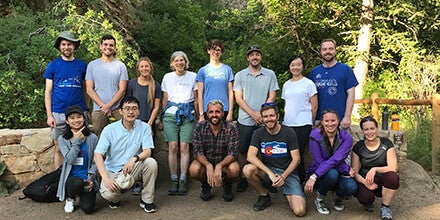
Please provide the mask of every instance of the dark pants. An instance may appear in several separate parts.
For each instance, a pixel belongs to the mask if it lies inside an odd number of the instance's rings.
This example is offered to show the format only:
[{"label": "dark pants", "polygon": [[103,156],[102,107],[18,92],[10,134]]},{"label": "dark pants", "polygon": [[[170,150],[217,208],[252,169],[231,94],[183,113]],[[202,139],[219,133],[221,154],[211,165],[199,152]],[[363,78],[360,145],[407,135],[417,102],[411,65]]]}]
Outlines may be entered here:
[{"label": "dark pants", "polygon": [[335,191],[338,197],[345,197],[350,196],[356,193],[357,187],[356,181],[352,178],[348,178],[342,177],[336,169],[332,169],[318,179],[315,185],[315,188],[317,188],[319,194],[323,196],[326,196],[328,191]]},{"label": "dark pants", "polygon": [[297,137],[300,154],[301,161],[297,168],[299,178],[301,183],[305,182],[306,180],[305,165],[305,161],[304,157],[305,153],[309,146],[309,140],[310,140],[309,136],[312,129],[312,125],[306,125],[302,126],[296,127],[291,127],[295,132]]},{"label": "dark pants", "polygon": [[259,128],[261,126],[248,126],[237,123],[237,126],[239,134],[239,145],[237,151],[242,154],[247,155],[247,152],[249,148],[252,136],[255,130]]},{"label": "dark pants", "polygon": [[75,199],[76,195],[79,195],[80,199],[79,205],[81,209],[82,210],[87,214],[89,214],[93,212],[95,205],[96,196],[96,192],[93,188],[90,192],[84,190],[85,183],[84,180],[78,177],[71,176],[67,178],[65,186],[66,192],[66,198]]},{"label": "dark pants", "polygon": [[358,189],[355,195],[359,202],[360,203],[364,205],[368,205],[373,204],[374,200],[375,200],[375,196],[380,197],[382,197],[382,188],[384,187],[389,189],[396,190],[399,188],[399,178],[396,172],[390,172],[384,173],[381,175],[376,175],[374,181],[378,186],[378,188],[374,190],[372,190],[368,189],[365,185],[361,183],[357,183],[358,187]]}]

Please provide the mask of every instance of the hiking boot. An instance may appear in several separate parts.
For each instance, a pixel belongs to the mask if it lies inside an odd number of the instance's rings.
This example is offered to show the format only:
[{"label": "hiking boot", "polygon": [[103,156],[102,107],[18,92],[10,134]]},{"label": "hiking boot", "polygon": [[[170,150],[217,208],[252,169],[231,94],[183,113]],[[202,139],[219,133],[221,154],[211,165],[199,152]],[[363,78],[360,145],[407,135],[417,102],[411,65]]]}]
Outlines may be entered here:
[{"label": "hiking boot", "polygon": [[369,212],[373,212],[374,210],[374,205],[372,204],[368,204],[370,205],[364,205],[364,210],[368,211]]},{"label": "hiking boot", "polygon": [[392,211],[390,210],[391,209],[385,206],[382,206],[381,209],[381,219],[384,220],[392,220]]},{"label": "hiking boot", "polygon": [[157,208],[155,204],[153,203],[146,203],[141,200],[139,206],[140,204],[140,207],[144,209],[144,211],[148,213],[152,213],[157,211]]},{"label": "hiking boot", "polygon": [[246,179],[244,178],[240,178],[239,183],[237,185],[236,192],[242,192],[246,191],[246,190],[248,187],[248,183]]},{"label": "hiking boot", "polygon": [[321,214],[328,215],[330,212],[327,207],[327,206],[323,200],[321,199],[315,198],[315,203],[317,211]]},{"label": "hiking boot", "polygon": [[271,202],[270,195],[268,194],[264,196],[262,195],[259,196],[257,202],[254,204],[253,209],[253,210],[258,212],[263,210],[267,207],[271,205]]},{"label": "hiking boot", "polygon": [[136,182],[132,190],[132,195],[140,195],[143,188],[144,187],[140,184],[142,183]]},{"label": "hiking boot", "polygon": [[335,210],[340,211],[344,210],[345,207],[344,206],[342,203],[342,201],[343,199],[335,194],[333,198],[334,204],[333,206]]},{"label": "hiking boot", "polygon": [[187,190],[186,181],[184,180],[180,180],[178,187],[177,194],[178,195],[187,195]]},{"label": "hiking boot", "polygon": [[177,179],[175,180],[171,180],[170,185],[168,192],[168,195],[176,195],[178,190],[178,181]]},{"label": "hiking boot", "polygon": [[74,201],[76,200],[69,198],[67,198],[66,201],[64,209],[66,213],[72,213],[74,210]]},{"label": "hiking boot", "polygon": [[208,201],[212,198],[211,191],[211,186],[206,182],[202,182],[202,188],[200,198],[204,201]]},{"label": "hiking boot", "polygon": [[225,178],[223,181],[223,198],[225,202],[231,202],[234,198],[234,196],[232,190],[232,183],[228,181]]},{"label": "hiking boot", "polygon": [[115,203],[113,202],[109,202],[109,208],[114,209],[116,209],[120,207],[121,206],[121,202],[120,201]]}]

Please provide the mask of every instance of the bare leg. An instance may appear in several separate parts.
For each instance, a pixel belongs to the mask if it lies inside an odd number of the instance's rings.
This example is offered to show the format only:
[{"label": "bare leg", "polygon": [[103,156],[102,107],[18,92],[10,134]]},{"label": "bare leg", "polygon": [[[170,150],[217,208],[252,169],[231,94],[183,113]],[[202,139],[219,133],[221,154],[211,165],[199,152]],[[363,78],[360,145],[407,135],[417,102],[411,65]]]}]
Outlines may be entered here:
[{"label": "bare leg", "polygon": [[267,195],[268,193],[268,191],[263,187],[261,183],[261,178],[262,180],[264,176],[264,172],[263,172],[256,167],[255,165],[251,164],[247,164],[243,169],[243,173],[246,178],[253,188],[256,190],[259,195]]},{"label": "bare leg", "polygon": [[398,190],[394,190],[383,187],[382,190],[382,201],[384,205],[390,205],[397,191]]},{"label": "bare leg", "polygon": [[[180,157],[181,155],[180,161],[180,165],[181,175],[185,175],[186,176],[188,169],[190,157],[189,150],[189,144],[184,142],[181,142],[180,145]],[[176,164],[177,166],[177,163]]]},{"label": "bare leg", "polygon": [[306,202],[304,198],[300,196],[296,195],[286,195],[286,198],[292,210],[297,217],[301,217],[305,215],[306,211]]},{"label": "bare leg", "polygon": [[178,147],[178,143],[176,142],[170,142],[168,143],[169,147],[168,158],[170,173],[172,175],[177,175],[177,163],[178,158],[177,157]]}]

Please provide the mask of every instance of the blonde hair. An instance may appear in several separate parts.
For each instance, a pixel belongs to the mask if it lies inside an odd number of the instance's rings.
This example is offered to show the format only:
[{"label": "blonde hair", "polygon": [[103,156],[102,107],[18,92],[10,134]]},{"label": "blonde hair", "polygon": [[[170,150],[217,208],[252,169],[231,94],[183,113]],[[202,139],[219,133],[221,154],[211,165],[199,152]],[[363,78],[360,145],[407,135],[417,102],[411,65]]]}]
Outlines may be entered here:
[{"label": "blonde hair", "polygon": [[[149,89],[148,87],[148,103],[152,108],[154,104],[155,90],[155,82],[153,76],[152,76],[154,68],[153,67],[151,60],[147,57],[141,57],[138,61],[136,66],[137,68],[138,73],[140,76],[139,68],[140,62],[145,61],[149,64],[151,69],[150,73],[147,77]],[[141,100],[140,100],[138,101],[143,101]]]}]

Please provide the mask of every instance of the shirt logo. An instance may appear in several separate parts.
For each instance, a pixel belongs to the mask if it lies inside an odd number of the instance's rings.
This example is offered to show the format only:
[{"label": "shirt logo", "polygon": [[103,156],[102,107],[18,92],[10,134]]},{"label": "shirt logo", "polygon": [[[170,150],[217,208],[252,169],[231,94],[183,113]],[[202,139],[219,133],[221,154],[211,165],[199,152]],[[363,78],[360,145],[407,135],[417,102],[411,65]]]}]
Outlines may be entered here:
[{"label": "shirt logo", "polygon": [[288,152],[286,143],[282,142],[279,142],[274,141],[270,142],[262,142],[261,145],[260,150],[263,156],[268,157],[275,157],[277,158],[282,157],[286,157]]}]

